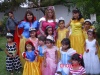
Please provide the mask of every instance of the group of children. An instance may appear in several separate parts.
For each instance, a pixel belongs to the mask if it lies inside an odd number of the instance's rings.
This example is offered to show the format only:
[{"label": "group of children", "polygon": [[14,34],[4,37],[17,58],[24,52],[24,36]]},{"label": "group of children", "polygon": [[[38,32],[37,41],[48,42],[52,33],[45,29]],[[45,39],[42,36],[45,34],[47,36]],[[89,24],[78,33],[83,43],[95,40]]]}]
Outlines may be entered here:
[{"label": "group of children", "polygon": [[[63,19],[61,20],[59,20],[59,26],[56,32],[57,35],[55,36],[53,32],[54,32],[52,27],[51,26],[47,26],[45,32],[47,36],[39,36],[37,39],[37,33],[36,29],[32,28],[29,29],[30,33],[30,38],[28,39],[27,40],[25,44],[25,50],[22,54],[24,60],[25,59],[26,61],[24,65],[23,74],[24,75],[78,75],[95,74],[99,74],[100,72],[100,66],[99,59],[97,54],[98,50],[97,48],[98,44],[95,38],[94,37],[94,30],[92,29],[88,29],[86,34],[88,37],[85,42],[85,51],[83,55],[83,57],[79,54],[72,48],[71,48],[70,44],[70,40],[68,38],[69,31],[65,27],[65,23]],[[13,35],[11,33],[7,33],[7,37],[6,52],[7,56],[6,60],[6,64],[7,70],[11,72],[11,75],[13,75],[13,71],[14,69],[19,72],[19,70],[22,66],[21,65],[20,60],[17,54],[17,47],[15,42],[13,42]],[[87,22],[89,22],[88,20]]]}]

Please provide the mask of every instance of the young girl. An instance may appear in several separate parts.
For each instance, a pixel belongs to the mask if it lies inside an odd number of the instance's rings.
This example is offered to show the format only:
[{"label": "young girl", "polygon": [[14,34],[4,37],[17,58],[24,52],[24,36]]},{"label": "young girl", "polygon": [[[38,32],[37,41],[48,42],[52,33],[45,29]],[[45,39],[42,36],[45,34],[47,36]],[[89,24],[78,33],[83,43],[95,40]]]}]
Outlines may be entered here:
[{"label": "young girl", "polygon": [[53,47],[53,40],[51,36],[49,36],[48,38],[47,36],[46,45],[47,47],[44,52],[44,56],[43,69],[42,67],[43,71],[42,70],[43,74],[41,75],[54,75],[56,71],[57,63],[57,58],[58,60],[57,55],[57,49],[54,45]]},{"label": "young girl", "polygon": [[35,28],[30,28],[30,30],[29,28],[30,36],[28,40],[29,40],[34,44],[35,48],[36,51],[38,48],[38,38],[36,38],[36,34],[37,32]]},{"label": "young girl", "polygon": [[60,49],[61,57],[59,64],[58,62],[57,73],[58,71],[62,73],[62,75],[69,75],[69,67],[68,67],[71,63],[70,62],[71,56],[75,53],[77,52],[71,48],[70,47],[70,40],[68,38],[64,38],[61,42],[62,46]]},{"label": "young girl", "polygon": [[38,64],[36,61],[37,61],[37,55],[35,51],[34,52],[35,48],[32,42],[31,41],[27,41],[25,44],[25,52],[22,53],[22,55],[25,59],[26,61],[24,66],[23,75],[40,75],[40,72]]},{"label": "young girl", "polygon": [[[89,74],[99,74],[100,72],[100,64],[99,59],[97,54],[98,52],[98,44],[95,38],[94,37],[95,32],[94,31],[93,29],[89,29],[87,33],[88,37],[88,39],[86,39],[85,44],[85,51],[83,56],[85,65],[86,73]],[[88,61],[88,62],[87,63],[87,61]]]},{"label": "young girl", "polygon": [[59,22],[59,28],[57,30],[57,37],[56,44],[59,49],[61,46],[61,42],[64,38],[68,37],[69,32],[68,29],[65,28],[65,22],[63,18],[62,17],[60,18],[58,24]]},{"label": "young girl", "polygon": [[55,39],[55,37],[52,26],[47,26],[46,29],[45,33],[47,38],[49,36],[53,37],[54,41]]},{"label": "young girl", "polygon": [[[39,55],[38,59],[40,70],[41,70],[41,68],[44,56],[44,53],[43,53],[46,47],[45,43],[46,41],[46,37],[45,36],[42,36],[38,37],[38,42],[39,46],[38,47]],[[43,71],[41,71],[41,72],[42,72]]]},{"label": "young girl", "polygon": [[86,40],[88,37],[87,33],[89,29],[94,29],[92,25],[92,21],[90,19],[86,19],[84,23],[83,33]]},{"label": "young girl", "polygon": [[[70,74],[68,75],[86,75],[86,70],[85,72],[84,65],[82,55],[80,55],[76,53],[77,54],[73,54],[72,59],[71,57],[72,65],[70,68]],[[88,61],[87,60],[87,62],[88,62]]]},{"label": "young girl", "polygon": [[6,67],[7,71],[10,71],[11,73],[11,75],[13,75],[13,71],[15,68],[15,71],[19,71],[19,70],[21,67],[21,65],[19,57],[17,54],[17,47],[15,42],[13,42],[13,35],[11,33],[7,33],[6,37],[7,37],[6,50],[5,51],[7,55],[6,60]]}]

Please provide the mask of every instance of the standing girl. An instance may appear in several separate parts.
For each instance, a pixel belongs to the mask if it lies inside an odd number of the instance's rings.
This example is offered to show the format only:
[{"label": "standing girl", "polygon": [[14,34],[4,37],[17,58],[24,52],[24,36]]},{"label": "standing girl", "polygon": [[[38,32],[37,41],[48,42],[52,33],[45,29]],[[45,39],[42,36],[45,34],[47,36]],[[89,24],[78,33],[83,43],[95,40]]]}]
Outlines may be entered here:
[{"label": "standing girl", "polygon": [[70,47],[70,40],[68,38],[64,38],[61,42],[62,46],[60,49],[61,57],[59,64],[58,62],[57,72],[61,72],[62,75],[69,75],[69,67],[66,66],[68,66],[72,63],[70,63],[71,56],[75,53],[77,52],[71,48]]},{"label": "standing girl", "polygon": [[23,75],[40,75],[40,71],[39,68],[37,61],[37,55],[35,51],[34,52],[35,48],[32,42],[31,41],[27,41],[25,44],[25,52],[22,53],[22,55],[25,59],[26,61],[24,66]]},{"label": "standing girl", "polygon": [[43,74],[41,75],[54,75],[56,71],[57,63],[58,58],[57,55],[57,49],[54,45],[53,47],[53,40],[51,36],[49,36],[48,38],[47,36],[46,45],[47,47],[44,52],[44,56],[43,69]]},{"label": "standing girl", "polygon": [[53,29],[50,25],[46,27],[46,29],[45,33],[47,37],[50,36],[55,40],[55,37]]},{"label": "standing girl", "polygon": [[13,42],[13,35],[11,33],[7,33],[7,34],[6,38],[7,37],[6,50],[5,51],[7,55],[6,60],[6,67],[7,71],[10,71],[11,73],[11,75],[13,75],[13,71],[15,68],[16,72],[17,70],[18,72],[21,67],[21,65],[19,57],[17,54],[17,47],[15,42]]},{"label": "standing girl", "polygon": [[84,65],[82,55],[80,55],[76,53],[76,54],[73,55],[71,59],[72,62],[72,66],[70,66],[70,74],[68,75],[86,75],[86,70],[85,72]]},{"label": "standing girl", "polygon": [[[68,25],[66,27],[72,26],[71,27],[71,32],[70,36],[71,46],[74,50],[76,50],[77,53],[82,54],[84,53],[84,44],[85,40],[82,29],[82,26],[84,22],[84,20],[82,16],[80,11],[77,9],[73,10],[72,14],[73,12],[73,17],[70,21]],[[78,46],[79,45],[81,46]]]},{"label": "standing girl", "polygon": [[[94,37],[95,31],[94,33],[93,29],[89,29],[87,33],[88,37],[88,39],[86,39],[85,44],[85,51],[83,56],[85,65],[86,73],[89,74],[94,74],[92,75],[96,74],[100,74],[100,64],[99,59],[97,54],[98,52],[98,48],[99,46],[95,38]],[[88,61],[88,62],[87,63],[87,61]]]},{"label": "standing girl", "polygon": [[30,36],[28,40],[29,40],[34,44],[35,48],[36,51],[38,48],[38,38],[35,37],[37,37],[37,33],[36,29],[31,27],[29,30],[30,34]]},{"label": "standing girl", "polygon": [[59,22],[59,28],[57,30],[57,37],[56,44],[59,49],[61,46],[61,42],[64,38],[68,37],[68,33],[69,35],[68,31],[69,30],[65,28],[65,22],[63,18],[62,17],[60,18],[58,24]]},{"label": "standing girl", "polygon": [[44,53],[43,53],[46,47],[45,43],[46,41],[46,37],[45,36],[41,36],[39,37],[38,38],[38,45],[39,43],[38,49],[39,53],[38,60],[41,73],[42,73],[41,67],[42,69],[42,64],[44,57]]}]

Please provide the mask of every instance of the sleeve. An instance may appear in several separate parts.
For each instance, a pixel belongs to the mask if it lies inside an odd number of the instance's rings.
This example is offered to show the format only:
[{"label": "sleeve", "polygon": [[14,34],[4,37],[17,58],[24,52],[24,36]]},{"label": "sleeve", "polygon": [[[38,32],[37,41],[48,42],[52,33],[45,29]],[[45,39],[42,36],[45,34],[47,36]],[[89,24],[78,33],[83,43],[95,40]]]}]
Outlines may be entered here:
[{"label": "sleeve", "polygon": [[45,18],[43,17],[39,19],[39,22],[44,21],[45,21]]},{"label": "sleeve", "polygon": [[26,23],[22,21],[18,26],[18,28],[23,28],[24,27],[24,23]]},{"label": "sleeve", "polygon": [[19,22],[15,17],[13,20],[16,25],[19,23]]},{"label": "sleeve", "polygon": [[69,56],[71,56],[76,53],[76,50],[74,50],[71,48],[68,52]]},{"label": "sleeve", "polygon": [[9,25],[8,27],[9,22],[7,18],[6,27],[8,31],[9,27]]},{"label": "sleeve", "polygon": [[26,52],[23,52],[22,55],[23,58],[26,58]]},{"label": "sleeve", "polygon": [[84,23],[84,18],[83,18],[79,21],[82,23]]},{"label": "sleeve", "polygon": [[85,68],[82,68],[82,74],[85,74],[86,72]]},{"label": "sleeve", "polygon": [[39,28],[40,24],[37,20],[35,23],[36,26],[35,27],[36,30],[40,29]]}]

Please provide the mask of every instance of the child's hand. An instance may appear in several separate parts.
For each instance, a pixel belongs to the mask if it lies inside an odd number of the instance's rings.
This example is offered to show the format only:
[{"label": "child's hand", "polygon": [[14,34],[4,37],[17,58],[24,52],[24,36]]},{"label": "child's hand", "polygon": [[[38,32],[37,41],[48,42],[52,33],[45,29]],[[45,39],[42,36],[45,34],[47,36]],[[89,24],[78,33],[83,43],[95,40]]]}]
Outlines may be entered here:
[{"label": "child's hand", "polygon": [[44,67],[48,66],[47,65],[45,61],[44,63]]},{"label": "child's hand", "polygon": [[26,61],[30,61],[30,59],[25,58]]},{"label": "child's hand", "polygon": [[87,54],[89,51],[89,49],[87,49],[86,52]]},{"label": "child's hand", "polygon": [[13,57],[14,59],[16,57],[16,53]]},{"label": "child's hand", "polygon": [[95,52],[95,55],[99,54],[98,53],[97,49]]},{"label": "child's hand", "polygon": [[58,62],[58,60],[55,60],[56,65]]},{"label": "child's hand", "polygon": [[11,54],[9,54],[9,57],[13,58],[13,55]]}]

